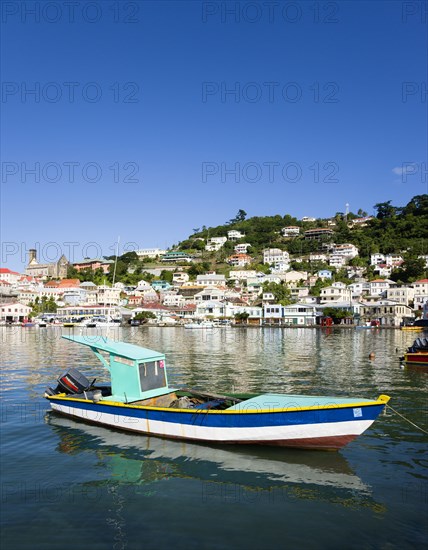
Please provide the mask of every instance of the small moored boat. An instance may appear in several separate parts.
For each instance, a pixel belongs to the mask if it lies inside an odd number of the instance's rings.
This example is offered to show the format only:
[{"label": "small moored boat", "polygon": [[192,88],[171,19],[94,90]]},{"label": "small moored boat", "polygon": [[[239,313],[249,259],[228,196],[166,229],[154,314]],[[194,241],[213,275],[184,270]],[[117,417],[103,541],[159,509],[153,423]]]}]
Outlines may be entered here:
[{"label": "small moored boat", "polygon": [[408,367],[418,368],[423,370],[428,369],[428,339],[424,338],[417,338],[411,346],[407,350],[404,356],[399,359]]},{"label": "small moored boat", "polygon": [[175,389],[168,385],[165,356],[158,352],[127,343],[119,342],[100,337],[63,336],[63,338],[90,348],[110,373],[112,385],[97,385],[89,380],[74,367],[58,378],[58,387],[46,389],[45,396],[50,402],[52,409],[58,413],[114,428],[163,437],[222,444],[256,444],[315,449],[337,450],[349,443],[370,427],[390,399],[388,395],[381,395],[374,400],[344,397],[267,394],[258,395],[218,394],[183,388]]},{"label": "small moored boat", "polygon": [[214,323],[210,321],[204,321],[200,322],[196,322],[188,323],[184,324],[184,328],[189,329],[210,329],[214,328]]}]

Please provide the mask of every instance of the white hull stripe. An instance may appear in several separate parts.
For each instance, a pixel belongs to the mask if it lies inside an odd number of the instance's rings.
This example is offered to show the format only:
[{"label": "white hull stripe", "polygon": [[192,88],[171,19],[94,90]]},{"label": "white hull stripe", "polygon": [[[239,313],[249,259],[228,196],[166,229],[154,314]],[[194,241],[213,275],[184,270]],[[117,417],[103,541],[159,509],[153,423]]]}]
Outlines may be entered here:
[{"label": "white hull stripe", "polygon": [[281,426],[242,427],[211,427],[165,422],[133,417],[120,416],[113,414],[70,407],[51,402],[52,409],[61,413],[77,417],[90,422],[94,422],[121,429],[135,431],[140,433],[184,439],[192,439],[204,441],[235,442],[290,440],[329,437],[358,436],[370,427],[374,420],[357,420],[351,421]]}]

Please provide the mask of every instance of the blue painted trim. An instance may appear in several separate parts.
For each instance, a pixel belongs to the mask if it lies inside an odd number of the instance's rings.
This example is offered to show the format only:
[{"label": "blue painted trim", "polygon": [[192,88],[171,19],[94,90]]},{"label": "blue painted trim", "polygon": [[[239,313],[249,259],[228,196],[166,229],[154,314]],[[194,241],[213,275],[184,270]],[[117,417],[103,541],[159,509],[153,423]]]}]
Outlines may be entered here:
[{"label": "blue painted trim", "polygon": [[[198,410],[193,413],[181,412],[174,410],[135,409],[131,407],[118,407],[111,405],[89,403],[50,398],[53,403],[72,409],[78,409],[113,414],[118,418],[137,418],[170,423],[211,427],[232,428],[247,428],[273,426],[282,426],[316,424],[339,422],[375,420],[384,408],[384,404],[334,409],[324,409],[301,411],[281,411],[269,413],[250,413],[223,414],[219,413],[210,414],[210,411]],[[354,416],[354,408],[361,412],[361,416]]]}]

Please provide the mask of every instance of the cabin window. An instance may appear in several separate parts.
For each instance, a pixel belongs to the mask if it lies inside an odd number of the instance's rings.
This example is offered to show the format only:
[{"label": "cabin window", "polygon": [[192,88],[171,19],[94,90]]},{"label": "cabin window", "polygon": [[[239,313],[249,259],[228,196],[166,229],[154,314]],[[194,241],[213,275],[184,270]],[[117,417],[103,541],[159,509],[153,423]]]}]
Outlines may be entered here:
[{"label": "cabin window", "polygon": [[140,383],[141,391],[146,391],[167,386],[166,385],[165,370],[164,365],[164,361],[152,361],[139,364]]}]

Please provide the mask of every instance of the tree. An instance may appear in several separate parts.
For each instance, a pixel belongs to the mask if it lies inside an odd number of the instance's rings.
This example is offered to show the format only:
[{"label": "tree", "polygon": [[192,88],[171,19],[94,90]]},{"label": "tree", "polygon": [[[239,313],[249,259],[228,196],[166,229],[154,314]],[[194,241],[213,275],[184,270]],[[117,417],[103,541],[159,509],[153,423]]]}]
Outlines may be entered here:
[{"label": "tree", "polygon": [[268,292],[274,294],[275,302],[284,305],[288,305],[292,303],[291,292],[288,287],[284,282],[278,283],[271,282],[267,282],[263,284],[263,292]]},{"label": "tree", "polygon": [[245,312],[239,312],[234,315],[235,320],[240,323],[242,322],[246,324],[247,324],[249,316],[249,313]]},{"label": "tree", "polygon": [[391,205],[391,200],[384,202],[375,204],[374,207],[377,211],[377,218],[380,219],[391,218],[395,217],[396,213],[396,209],[395,207]]},{"label": "tree", "polygon": [[244,210],[240,209],[235,217],[228,222],[231,224],[241,222],[243,222],[246,218],[247,214]]},{"label": "tree", "polygon": [[401,281],[404,283],[414,282],[416,280],[425,276],[427,271],[425,265],[425,260],[411,253],[408,253],[404,258],[403,264],[397,269],[392,272],[390,278],[395,281]]}]

